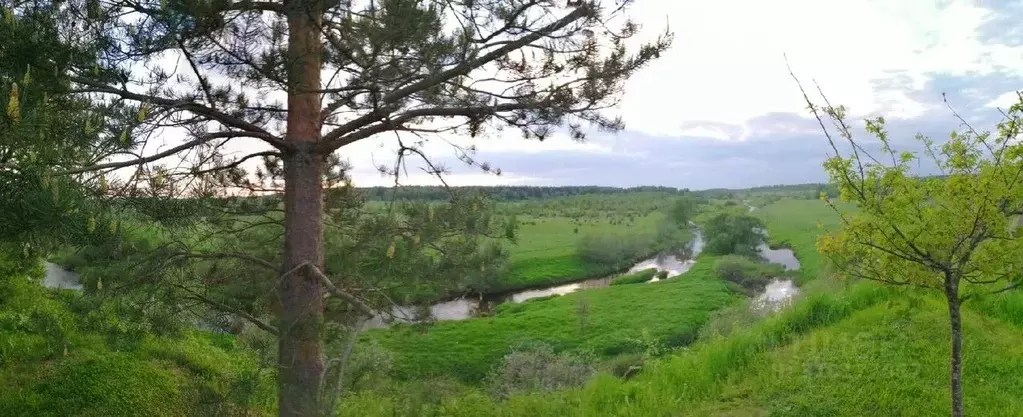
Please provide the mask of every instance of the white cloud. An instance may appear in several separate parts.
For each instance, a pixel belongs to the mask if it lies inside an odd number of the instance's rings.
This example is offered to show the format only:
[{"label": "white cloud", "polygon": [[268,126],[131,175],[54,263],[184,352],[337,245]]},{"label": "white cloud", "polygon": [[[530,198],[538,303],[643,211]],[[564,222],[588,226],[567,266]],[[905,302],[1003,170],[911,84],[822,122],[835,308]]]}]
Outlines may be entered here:
[{"label": "white cloud", "polygon": [[1003,109],[1004,110],[1020,101],[1020,97],[1016,91],[1010,91],[1002,94],[990,102],[986,104],[986,107]]},{"label": "white cloud", "polygon": [[678,135],[687,133],[680,125],[689,119],[739,124],[768,112],[805,112],[805,104],[787,70],[783,54],[807,87],[813,88],[811,79],[816,79],[833,102],[845,104],[855,115],[881,110],[895,117],[916,117],[926,109],[899,91],[877,91],[870,82],[898,71],[908,76],[906,88],[922,88],[928,73],[962,74],[991,72],[996,65],[1023,70],[1023,54],[1017,49],[980,43],[975,31],[990,12],[963,0],[940,5],[932,1],[883,1],[784,0],[780,1],[726,0],[722,1],[637,2],[634,11],[637,20],[646,24],[647,33],[655,32],[667,18],[676,37],[673,49],[631,81],[620,109],[629,128],[656,135]]},{"label": "white cloud", "polygon": [[[560,132],[542,143],[523,140],[519,131],[509,129],[476,139],[453,135],[432,139],[422,147],[425,152],[459,171],[447,177],[451,185],[488,184],[696,184],[701,182],[713,186],[788,180],[819,172],[816,153],[803,157],[806,167],[776,163],[782,153],[769,157],[750,151],[737,159],[732,153],[745,149],[766,151],[783,145],[798,149],[804,145],[784,142],[768,145],[752,143],[769,137],[815,136],[817,127],[799,123],[785,113],[805,114],[805,104],[786,66],[785,56],[806,87],[813,90],[816,79],[833,103],[847,105],[854,116],[877,112],[896,118],[910,119],[924,115],[940,106],[940,96],[921,103],[919,93],[935,75],[978,77],[998,72],[1023,76],[1023,48],[984,42],[977,29],[995,14],[968,0],[932,1],[742,0],[646,0],[635,3],[629,10],[647,38],[658,35],[667,24],[676,34],[673,48],[631,79],[622,103],[613,111],[622,115],[631,133],[617,136],[598,134],[585,143],[576,142]],[[389,185],[394,180],[373,170],[379,164],[393,165],[397,140],[393,134],[379,135],[342,148],[339,153],[354,164],[356,185]],[[499,176],[467,171],[450,162],[457,150],[451,146],[478,147],[478,161],[494,159],[507,175]],[[404,184],[440,184],[434,177],[413,169],[422,163],[414,160]],[[958,93],[983,99],[995,87],[978,83],[965,85]],[[1006,92],[985,105],[1004,108],[1016,102],[1015,92]],[[607,161],[626,161],[635,172],[616,172]],[[644,169],[656,165],[678,167],[654,176]],[[756,161],[770,166],[770,176],[764,168],[740,170]],[[726,161],[735,171],[705,167]],[[599,168],[570,165],[591,161]],[[252,151],[251,144],[239,145],[239,150]],[[164,146],[181,142],[174,136]],[[543,168],[558,169],[544,174]]]}]

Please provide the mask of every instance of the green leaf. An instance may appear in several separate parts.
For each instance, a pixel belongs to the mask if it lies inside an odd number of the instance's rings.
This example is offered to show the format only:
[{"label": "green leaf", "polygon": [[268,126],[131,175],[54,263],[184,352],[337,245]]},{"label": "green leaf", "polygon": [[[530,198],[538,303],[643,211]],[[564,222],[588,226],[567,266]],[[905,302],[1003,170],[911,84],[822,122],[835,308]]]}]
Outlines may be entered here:
[{"label": "green leaf", "polygon": [[17,124],[20,120],[21,112],[19,87],[17,83],[12,83],[9,99],[6,111],[7,115],[12,119],[13,123]]},{"label": "green leaf", "polygon": [[137,113],[137,121],[139,122],[143,122],[147,116],[149,109],[149,104],[147,103],[142,103],[139,108],[138,112]]}]

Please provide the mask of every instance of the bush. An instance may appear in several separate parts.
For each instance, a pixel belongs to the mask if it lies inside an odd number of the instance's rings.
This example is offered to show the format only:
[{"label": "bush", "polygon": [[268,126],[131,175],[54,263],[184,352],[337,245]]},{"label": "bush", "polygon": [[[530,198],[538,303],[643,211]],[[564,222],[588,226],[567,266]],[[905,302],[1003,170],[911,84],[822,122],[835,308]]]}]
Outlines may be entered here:
[{"label": "bush", "polygon": [[759,262],[742,256],[734,255],[720,257],[715,263],[714,269],[717,274],[724,279],[737,284],[748,290],[761,290],[772,278],[784,275],[784,269],[781,265],[769,263]]},{"label": "bush", "polygon": [[382,347],[375,339],[371,341],[355,348],[346,366],[344,386],[346,391],[359,390],[384,380],[392,368],[393,362],[392,352]]},{"label": "bush", "polygon": [[655,243],[653,237],[639,234],[621,235],[605,233],[597,235],[588,235],[581,238],[578,244],[578,252],[581,259],[585,262],[595,265],[613,268],[625,268],[628,264],[649,253]]},{"label": "bush", "polygon": [[758,321],[762,317],[757,315],[748,303],[745,302],[734,306],[728,307],[711,312],[709,320],[699,331],[699,339],[706,340],[722,337],[726,337],[742,329],[748,328]]},{"label": "bush", "polygon": [[654,268],[650,268],[642,271],[613,278],[610,285],[622,285],[640,283],[644,283],[650,281],[659,272]]},{"label": "bush", "polygon": [[521,347],[513,351],[504,357],[502,364],[487,377],[487,384],[491,393],[500,398],[507,398],[514,394],[534,392],[547,392],[583,385],[595,371],[594,367],[584,358],[566,353],[555,354],[551,346],[540,344],[535,346]]},{"label": "bush", "polygon": [[664,270],[657,272],[656,277],[661,280],[669,278],[668,277],[668,271]]},{"label": "bush", "polygon": [[169,416],[185,414],[181,396],[177,386],[180,382],[170,370],[150,362],[138,360],[127,354],[108,354],[94,357],[62,361],[50,375],[40,381],[30,390],[25,402],[21,404],[1,404],[0,408],[10,407],[20,409],[21,415],[50,416]]},{"label": "bush", "polygon": [[764,242],[765,236],[759,231],[764,229],[764,225],[758,218],[742,214],[720,213],[708,221],[704,227],[704,235],[707,240],[704,251],[713,255],[724,255],[733,254],[749,256],[757,256],[757,246]]},{"label": "bush", "polygon": [[627,379],[636,375],[641,371],[646,359],[646,355],[639,353],[620,355],[609,360],[607,366],[610,373],[620,378]]}]

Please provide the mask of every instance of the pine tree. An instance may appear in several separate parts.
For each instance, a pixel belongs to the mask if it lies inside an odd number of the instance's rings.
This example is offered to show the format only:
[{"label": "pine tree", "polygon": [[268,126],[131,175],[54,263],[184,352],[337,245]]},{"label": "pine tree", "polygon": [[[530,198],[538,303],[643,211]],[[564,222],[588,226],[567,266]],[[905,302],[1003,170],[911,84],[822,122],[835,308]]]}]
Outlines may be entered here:
[{"label": "pine tree", "polygon": [[[64,71],[73,87],[61,94],[101,104],[106,142],[97,142],[89,157],[61,167],[61,175],[121,176],[128,194],[158,199],[245,192],[263,194],[283,188],[283,261],[272,286],[277,292],[279,411],[281,416],[310,416],[323,412],[325,295],[371,315],[368,307],[338,280],[325,274],[324,228],[325,190],[343,181],[344,167],[339,152],[347,145],[386,133],[399,137],[398,157],[425,156],[422,141],[440,134],[480,136],[501,127],[520,128],[525,138],[542,140],[562,127],[575,139],[584,139],[589,129],[620,130],[623,122],[602,112],[615,104],[627,79],[669,46],[670,34],[664,34],[632,51],[625,44],[639,29],[624,16],[629,0],[608,6],[596,1],[567,3],[538,0],[244,0],[73,0],[34,4],[52,6],[61,40],[82,51],[83,62],[71,62]],[[136,155],[128,158],[104,158],[126,150]],[[430,173],[440,174],[444,170],[428,163]],[[467,152],[462,154],[467,163],[476,163]],[[241,157],[229,157],[236,150],[246,151]]]}]

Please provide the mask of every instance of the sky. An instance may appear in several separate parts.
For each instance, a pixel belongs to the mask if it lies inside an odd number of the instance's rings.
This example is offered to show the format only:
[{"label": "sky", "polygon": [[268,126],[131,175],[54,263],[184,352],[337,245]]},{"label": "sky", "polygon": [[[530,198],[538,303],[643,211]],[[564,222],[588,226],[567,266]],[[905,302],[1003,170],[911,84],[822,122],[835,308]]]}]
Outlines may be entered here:
[{"label": "sky", "polygon": [[[451,142],[477,145],[476,159],[501,169],[502,175],[485,174],[456,160],[454,149],[442,143],[429,145],[432,158],[452,171],[445,178],[450,185],[589,185],[620,186],[659,185],[691,189],[728,188],[827,181],[821,165],[829,147],[803,101],[798,87],[788,72],[787,62],[805,85],[817,82],[832,103],[848,106],[851,120],[861,127],[864,117],[886,116],[894,143],[912,151],[914,134],[921,133],[939,141],[961,125],[943,101],[943,92],[954,109],[975,127],[989,129],[1000,119],[999,109],[1015,103],[1015,91],[1023,88],[1023,24],[1023,3],[1006,1],[848,1],[814,0],[739,1],[637,0],[629,11],[648,37],[670,27],[675,37],[673,48],[630,80],[620,104],[611,114],[621,114],[627,127],[616,134],[591,134],[585,143],[575,142],[560,134],[541,142],[524,140],[517,132],[507,131],[479,141],[448,137]],[[385,138],[375,138],[342,148],[341,155],[351,162],[356,186],[390,185],[394,178],[380,176],[374,166],[393,160],[392,143]],[[436,179],[414,169],[422,164],[410,160],[409,175],[401,179],[403,184],[440,184]]]}]

